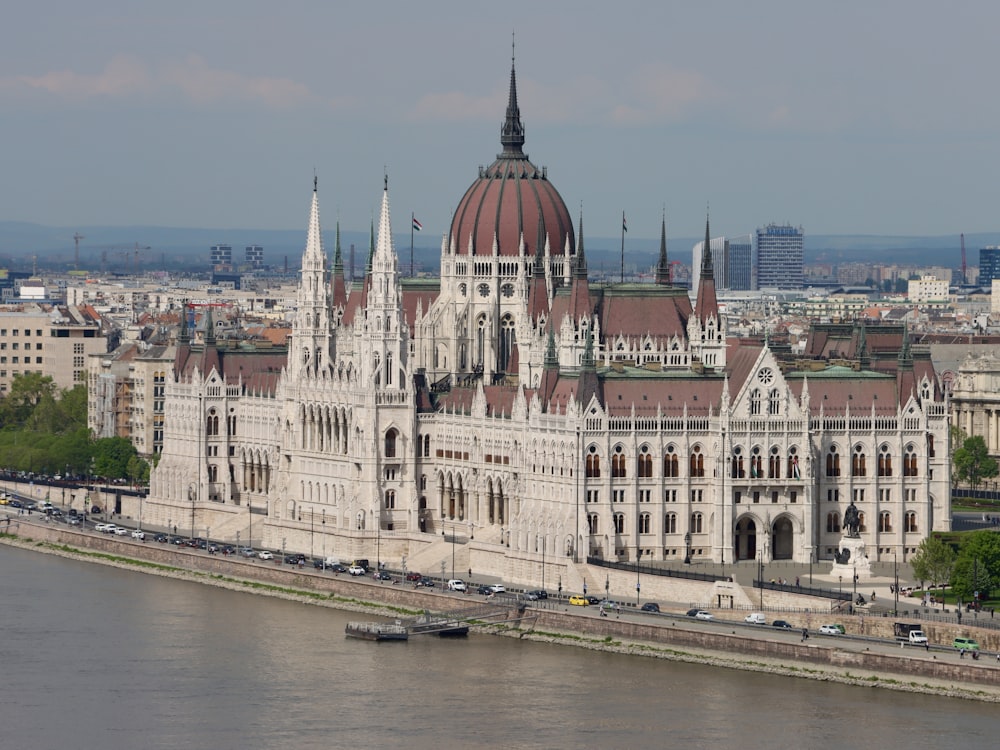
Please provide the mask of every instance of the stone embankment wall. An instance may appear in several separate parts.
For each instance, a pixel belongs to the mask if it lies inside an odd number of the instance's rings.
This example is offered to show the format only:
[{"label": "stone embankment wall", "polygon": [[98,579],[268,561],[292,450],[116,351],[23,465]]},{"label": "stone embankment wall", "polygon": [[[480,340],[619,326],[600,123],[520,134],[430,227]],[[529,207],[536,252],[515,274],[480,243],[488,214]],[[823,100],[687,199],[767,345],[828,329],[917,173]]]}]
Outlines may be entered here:
[{"label": "stone embankment wall", "polygon": [[[745,660],[756,658],[774,661],[812,664],[830,669],[864,671],[881,674],[913,676],[958,683],[996,685],[998,678],[997,668],[970,669],[970,661],[950,661],[907,658],[906,654],[895,655],[785,642],[722,632],[718,628],[699,630],[677,627],[669,616],[643,621],[583,616],[556,608],[530,608],[536,616],[534,630],[570,633],[596,639],[616,639],[654,644],[659,648],[691,649],[738,654]],[[295,569],[278,561],[266,562],[203,553],[152,543],[76,531],[57,524],[36,523],[14,518],[8,530],[22,539],[93,550],[219,576],[255,581],[410,610],[453,610],[461,607],[455,597],[406,585],[357,580],[346,574],[339,575]],[[1000,647],[1000,635],[989,629],[930,624],[926,628],[934,643],[949,643],[956,633],[972,634],[986,650],[995,651]],[[887,638],[892,637],[892,618],[865,618],[865,634]],[[482,602],[481,598],[470,593],[469,602]],[[836,618],[839,623],[852,618]]]}]

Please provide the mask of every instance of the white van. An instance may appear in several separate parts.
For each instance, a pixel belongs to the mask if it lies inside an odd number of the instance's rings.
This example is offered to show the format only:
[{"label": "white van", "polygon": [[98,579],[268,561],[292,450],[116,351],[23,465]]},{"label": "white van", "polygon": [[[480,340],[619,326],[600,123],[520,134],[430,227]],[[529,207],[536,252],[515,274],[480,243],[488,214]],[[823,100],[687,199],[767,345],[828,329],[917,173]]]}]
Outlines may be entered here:
[{"label": "white van", "polygon": [[333,556],[327,556],[324,560],[324,567],[332,567],[336,565],[340,565],[341,563],[340,558]]},{"label": "white van", "polygon": [[751,613],[744,618],[744,622],[757,625],[766,625],[766,619],[764,613]]},{"label": "white van", "polygon": [[447,586],[448,590],[465,592],[468,589],[464,581],[459,579],[452,579],[447,582]]}]

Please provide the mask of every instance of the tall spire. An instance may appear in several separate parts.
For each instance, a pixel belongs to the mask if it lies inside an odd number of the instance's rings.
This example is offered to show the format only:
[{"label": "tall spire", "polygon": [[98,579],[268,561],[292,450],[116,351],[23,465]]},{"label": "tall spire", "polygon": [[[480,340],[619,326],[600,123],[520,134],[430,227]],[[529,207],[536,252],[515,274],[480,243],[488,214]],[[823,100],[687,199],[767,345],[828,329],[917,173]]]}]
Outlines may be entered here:
[{"label": "tall spire", "polygon": [[701,270],[701,278],[714,277],[714,270],[710,242],[709,216],[706,212],[706,224],[705,237],[702,257]]},{"label": "tall spire", "polygon": [[584,247],[583,218],[582,209],[581,207],[579,225],[576,260],[575,275],[578,278],[587,278],[588,271]]},{"label": "tall spire", "polygon": [[528,158],[523,154],[524,130],[521,120],[517,99],[513,33],[512,35],[512,63],[510,79],[509,97],[505,120],[501,133],[501,144],[503,148],[503,156],[519,158]]},{"label": "tall spire", "polygon": [[666,233],[665,224],[665,207],[661,221],[661,237],[659,258],[657,266],[655,281],[659,285],[671,285],[671,277],[670,266],[667,253]]},{"label": "tall spire", "polygon": [[709,218],[706,214],[706,227],[701,266],[701,270],[696,301],[695,313],[703,327],[710,318],[719,319],[718,305],[715,286],[714,275],[710,244],[710,235]]}]

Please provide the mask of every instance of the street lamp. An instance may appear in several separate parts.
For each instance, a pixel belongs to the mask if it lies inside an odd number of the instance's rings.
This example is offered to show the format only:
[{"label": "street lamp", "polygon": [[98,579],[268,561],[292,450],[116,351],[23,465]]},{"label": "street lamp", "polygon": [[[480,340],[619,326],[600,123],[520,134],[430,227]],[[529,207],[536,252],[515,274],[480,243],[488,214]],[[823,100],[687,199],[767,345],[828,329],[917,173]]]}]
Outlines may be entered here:
[{"label": "street lamp", "polygon": [[609,578],[607,573],[606,572],[605,589],[606,594],[605,599],[607,603],[609,600]]},{"label": "street lamp", "polygon": [[893,550],[894,566],[894,616],[896,616],[898,612],[899,584],[897,561],[897,554],[895,549]]},{"label": "street lamp", "polygon": [[325,507],[322,511],[322,515],[321,519],[322,529],[321,536],[322,534],[323,560],[323,568],[325,571],[326,565],[326,549],[325,520]]},{"label": "street lamp", "polygon": [[249,497],[247,502],[249,523],[248,536],[248,546],[251,550],[253,549],[252,540],[252,505]]},{"label": "street lamp", "polygon": [[640,603],[640,567],[641,549],[637,546],[636,553],[636,606],[639,607]]},{"label": "street lamp", "polygon": [[840,599],[842,599],[842,575],[838,576],[839,581],[839,585],[838,594]]},{"label": "street lamp", "polygon": [[195,492],[194,485],[190,484],[188,487],[188,496],[191,503],[191,534],[190,538],[193,540],[195,536]]},{"label": "street lamp", "polygon": [[858,578],[856,570],[856,561],[853,567],[853,587],[852,600],[857,603],[857,582]]},{"label": "street lamp", "polygon": [[758,557],[758,580],[760,595],[760,608],[763,609],[763,597],[764,583],[763,579],[764,575],[763,570],[762,550]]},{"label": "street lamp", "polygon": [[[376,570],[381,572],[380,547],[381,517],[381,503],[378,507],[378,512],[376,515],[377,541],[376,555],[377,565]],[[454,539],[453,541],[453,570],[454,568]]]},{"label": "street lamp", "polygon": [[541,581],[542,589],[545,590],[545,556],[546,538],[543,534],[542,541],[542,564],[541,573],[542,571]]},{"label": "street lamp", "polygon": [[691,536],[690,532],[684,534],[685,551],[685,555],[684,564],[691,564]]},{"label": "street lamp", "polygon": [[310,508],[310,523],[311,527],[310,540],[310,557],[311,559],[315,557],[314,552],[314,508]]}]

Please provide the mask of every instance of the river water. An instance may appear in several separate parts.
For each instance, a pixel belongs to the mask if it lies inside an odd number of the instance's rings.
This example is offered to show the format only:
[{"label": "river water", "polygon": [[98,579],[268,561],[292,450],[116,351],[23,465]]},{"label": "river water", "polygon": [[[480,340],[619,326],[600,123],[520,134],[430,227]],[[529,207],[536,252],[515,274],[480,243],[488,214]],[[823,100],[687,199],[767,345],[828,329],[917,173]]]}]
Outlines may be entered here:
[{"label": "river water", "polygon": [[416,638],[404,643],[376,643],[345,639],[344,624],[359,615],[80,562],[0,545],[0,668],[4,680],[0,711],[0,747],[44,749],[208,748],[213,749],[424,748],[827,747],[982,748],[995,742],[998,707],[992,704],[832,684],[473,634],[467,639]]}]

